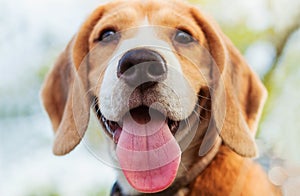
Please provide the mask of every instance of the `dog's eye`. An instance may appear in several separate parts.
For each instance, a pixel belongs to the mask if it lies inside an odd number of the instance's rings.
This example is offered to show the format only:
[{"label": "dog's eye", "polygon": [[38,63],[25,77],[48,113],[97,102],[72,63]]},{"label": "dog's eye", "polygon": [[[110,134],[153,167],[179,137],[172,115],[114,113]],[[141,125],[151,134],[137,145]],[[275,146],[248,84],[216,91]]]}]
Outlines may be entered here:
[{"label": "dog's eye", "polygon": [[174,40],[182,44],[187,44],[194,41],[194,39],[188,32],[180,30],[178,30],[175,35]]},{"label": "dog's eye", "polygon": [[116,31],[112,29],[105,29],[107,30],[102,31],[99,37],[98,41],[105,42],[109,42],[115,40],[117,38],[116,33]]}]

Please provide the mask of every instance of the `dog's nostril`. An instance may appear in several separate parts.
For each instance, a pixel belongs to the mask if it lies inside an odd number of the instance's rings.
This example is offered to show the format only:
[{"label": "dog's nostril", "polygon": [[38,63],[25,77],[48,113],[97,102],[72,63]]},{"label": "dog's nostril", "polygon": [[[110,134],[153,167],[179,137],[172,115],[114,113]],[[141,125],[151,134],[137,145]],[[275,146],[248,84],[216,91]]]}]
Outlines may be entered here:
[{"label": "dog's nostril", "polygon": [[161,64],[160,66],[161,62],[153,62],[148,68],[148,73],[153,76],[159,76],[165,73],[166,71],[166,67],[162,65]]},{"label": "dog's nostril", "polygon": [[144,83],[153,84],[153,83],[163,81],[166,77],[167,71],[167,67],[165,62],[161,55],[154,51],[147,49],[135,49],[129,51],[123,55],[119,62],[118,67],[117,76],[123,79],[128,85],[133,86],[138,86]]},{"label": "dog's nostril", "polygon": [[126,67],[125,69],[121,71],[121,74],[124,74],[128,76],[133,75],[135,72],[135,67],[133,65],[129,65],[127,69]]}]

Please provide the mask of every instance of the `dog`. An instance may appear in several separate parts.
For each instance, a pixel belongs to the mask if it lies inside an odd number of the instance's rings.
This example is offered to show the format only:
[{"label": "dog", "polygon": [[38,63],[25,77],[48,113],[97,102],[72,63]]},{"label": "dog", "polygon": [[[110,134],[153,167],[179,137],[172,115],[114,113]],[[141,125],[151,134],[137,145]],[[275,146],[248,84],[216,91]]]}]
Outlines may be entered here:
[{"label": "dog", "polygon": [[42,101],[51,121],[55,135],[53,151],[55,155],[65,155],[75,148],[83,138],[89,122],[90,110],[93,110],[109,140],[112,160],[119,167],[117,180],[112,189],[111,195],[269,195],[281,195],[279,189],[270,183],[267,176],[260,166],[250,158],[258,156],[254,138],[258,123],[267,94],[265,89],[258,77],[249,67],[242,56],[232,43],[222,32],[216,23],[193,6],[185,2],[177,0],[152,1],[134,0],[115,0],[97,8],[87,19],[62,53],[47,77],[42,88]]}]

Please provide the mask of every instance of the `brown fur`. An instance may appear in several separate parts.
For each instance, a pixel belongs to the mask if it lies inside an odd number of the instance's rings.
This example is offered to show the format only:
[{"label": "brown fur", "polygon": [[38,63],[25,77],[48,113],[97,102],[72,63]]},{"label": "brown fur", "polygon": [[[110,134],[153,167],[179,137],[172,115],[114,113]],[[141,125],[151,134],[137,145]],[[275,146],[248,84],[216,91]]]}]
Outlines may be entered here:
[{"label": "brown fur", "polygon": [[233,152],[226,146],[222,146],[219,152],[216,157],[208,167],[204,170],[202,174],[198,176],[194,182],[190,185],[190,189],[189,196],[210,195],[218,196],[229,195],[242,195],[246,196],[251,195],[279,195],[281,194],[278,188],[270,184],[269,180],[260,166],[252,160],[248,158],[244,158],[238,155]]},{"label": "brown fur", "polygon": [[[207,63],[216,63],[218,70],[212,70],[212,75],[220,78],[214,85],[216,92],[212,98],[213,104],[202,100],[201,106],[211,109],[212,113],[202,110],[202,116],[208,118],[212,117],[223,141],[220,151],[212,162],[182,193],[190,195],[273,195],[280,193],[269,182],[266,175],[259,166],[250,159],[244,157],[255,157],[257,152],[254,137],[261,112],[266,96],[266,91],[258,78],[249,67],[239,52],[213,21],[193,7],[180,1],[146,1],[142,4],[138,0],[126,1],[121,0],[110,3],[100,7],[91,14],[59,58],[46,80],[42,92],[42,97],[45,108],[49,115],[56,136],[53,150],[56,155],[63,155],[71,151],[79,143],[85,132],[89,119],[89,108],[91,104],[91,95],[85,93],[90,86],[96,87],[93,93],[97,94],[103,78],[102,73],[116,46],[116,45],[97,47],[94,41],[103,29],[112,27],[120,31],[138,26],[147,15],[150,24],[176,28],[183,28],[188,30],[213,57]],[[186,169],[188,170],[200,159],[197,155],[203,131],[207,128],[209,122],[202,122],[199,127],[198,132],[188,149],[182,154],[182,163],[186,166],[179,169],[178,177],[186,175]],[[176,55],[182,65],[183,72],[197,93],[201,90],[207,96],[207,89],[203,77],[197,72],[198,67],[193,65],[182,56]],[[199,55],[197,64],[201,64],[201,58],[206,53],[192,53],[198,50],[190,48],[188,52],[193,56]],[[185,49],[173,48],[180,54]],[[129,38],[132,34],[125,34],[123,39]],[[101,59],[102,66],[96,64]],[[219,110],[224,105],[224,111]],[[100,76],[99,80],[94,80]]]}]

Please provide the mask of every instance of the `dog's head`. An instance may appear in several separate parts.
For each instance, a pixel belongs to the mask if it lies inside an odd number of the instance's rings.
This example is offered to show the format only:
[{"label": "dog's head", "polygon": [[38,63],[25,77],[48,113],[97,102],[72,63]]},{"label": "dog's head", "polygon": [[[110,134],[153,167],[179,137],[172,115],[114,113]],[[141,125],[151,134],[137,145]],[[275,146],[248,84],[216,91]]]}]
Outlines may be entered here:
[{"label": "dog's head", "polygon": [[54,154],[63,155],[71,151],[80,141],[84,135],[89,121],[89,112],[92,107],[115,148],[115,158],[119,163],[129,183],[137,190],[143,192],[157,192],[167,188],[175,179],[181,158],[181,153],[192,142],[203,141],[203,133],[208,130],[217,130],[225,144],[238,154],[249,157],[256,155],[254,136],[266,93],[257,76],[252,72],[236,49],[214,23],[195,8],[181,1],[165,1],[117,0],[98,8],[91,14],[59,58],[46,80],[42,92],[43,103],[52,123],[55,133]]}]

